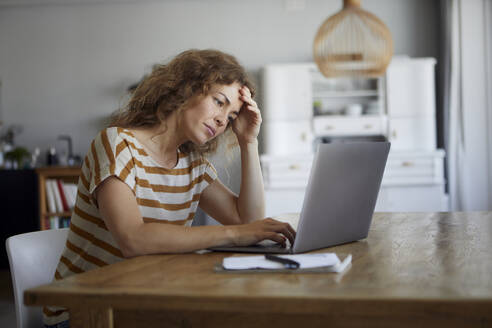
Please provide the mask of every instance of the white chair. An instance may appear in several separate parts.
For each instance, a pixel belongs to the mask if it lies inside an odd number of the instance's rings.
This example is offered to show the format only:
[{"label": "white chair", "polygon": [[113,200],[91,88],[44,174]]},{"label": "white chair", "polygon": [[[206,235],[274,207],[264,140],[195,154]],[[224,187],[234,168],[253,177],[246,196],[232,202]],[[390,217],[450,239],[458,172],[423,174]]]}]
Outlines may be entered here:
[{"label": "white chair", "polygon": [[28,307],[24,305],[23,298],[24,290],[44,284],[50,283],[53,279],[54,273],[67,239],[68,228],[40,231],[21,234],[9,237],[6,241],[6,248],[8,256],[14,292],[16,314],[17,328],[36,327],[42,327],[42,307]]}]

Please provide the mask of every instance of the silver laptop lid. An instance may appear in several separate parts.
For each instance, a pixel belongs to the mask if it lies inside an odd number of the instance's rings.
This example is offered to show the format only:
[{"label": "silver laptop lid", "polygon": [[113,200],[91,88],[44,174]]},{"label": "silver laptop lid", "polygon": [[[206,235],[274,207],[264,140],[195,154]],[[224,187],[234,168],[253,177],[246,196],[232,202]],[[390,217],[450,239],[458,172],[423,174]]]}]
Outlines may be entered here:
[{"label": "silver laptop lid", "polygon": [[390,146],[390,142],[348,142],[342,143],[320,144],[314,159],[299,221],[297,233],[293,248],[293,254],[358,240],[367,237],[373,214]]}]

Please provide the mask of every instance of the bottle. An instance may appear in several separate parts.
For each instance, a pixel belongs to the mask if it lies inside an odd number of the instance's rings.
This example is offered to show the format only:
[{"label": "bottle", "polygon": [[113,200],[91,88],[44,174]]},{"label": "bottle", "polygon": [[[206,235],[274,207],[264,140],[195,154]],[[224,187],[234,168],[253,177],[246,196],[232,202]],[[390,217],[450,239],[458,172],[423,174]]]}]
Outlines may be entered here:
[{"label": "bottle", "polygon": [[56,153],[56,148],[54,147],[50,147],[49,151],[48,149],[47,160],[47,165],[50,166],[58,165],[58,157]]},{"label": "bottle", "polygon": [[40,148],[38,147],[36,147],[31,156],[31,160],[30,165],[31,168],[36,168],[38,165],[38,160],[40,153]]}]

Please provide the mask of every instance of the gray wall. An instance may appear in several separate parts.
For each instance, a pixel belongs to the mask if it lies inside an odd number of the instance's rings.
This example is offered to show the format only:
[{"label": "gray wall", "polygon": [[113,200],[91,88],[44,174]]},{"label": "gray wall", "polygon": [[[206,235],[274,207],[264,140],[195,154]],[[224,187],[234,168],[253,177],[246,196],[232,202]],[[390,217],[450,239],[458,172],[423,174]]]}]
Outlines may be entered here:
[{"label": "gray wall", "polygon": [[[16,1],[0,0],[0,79],[2,86],[0,101],[0,118],[6,125],[21,124],[25,130],[17,139],[17,143],[32,149],[37,146],[44,150],[50,145],[55,145],[58,134],[69,134],[74,138],[74,151],[84,156],[92,138],[104,125],[106,118],[125,100],[125,89],[151,69],[153,63],[167,60],[181,51],[190,48],[217,48],[233,54],[255,75],[264,64],[278,62],[310,61],[312,41],[317,29],[325,18],[340,9],[342,1],[306,0],[304,10],[287,11],[287,0],[210,0],[206,1],[186,0],[147,1],[103,0],[95,1],[72,0],[66,5],[62,1],[24,0]],[[363,6],[381,18],[389,27],[393,35],[396,54],[438,57],[438,2],[428,0],[363,0]]]}]

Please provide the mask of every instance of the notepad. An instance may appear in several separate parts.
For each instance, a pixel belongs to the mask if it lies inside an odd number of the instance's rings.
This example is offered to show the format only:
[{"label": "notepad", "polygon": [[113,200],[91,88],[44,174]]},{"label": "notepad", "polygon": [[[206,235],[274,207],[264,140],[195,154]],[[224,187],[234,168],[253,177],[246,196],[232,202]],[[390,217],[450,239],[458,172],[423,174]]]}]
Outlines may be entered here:
[{"label": "notepad", "polygon": [[296,261],[300,264],[299,268],[294,270],[285,268],[285,266],[280,263],[267,260],[263,255],[257,256],[234,256],[224,258],[222,264],[216,271],[261,271],[276,272],[280,271],[307,272],[341,272],[345,270],[351,262],[352,256],[348,255],[342,256],[342,260],[334,253],[315,253],[313,254],[277,255],[278,256]]}]

